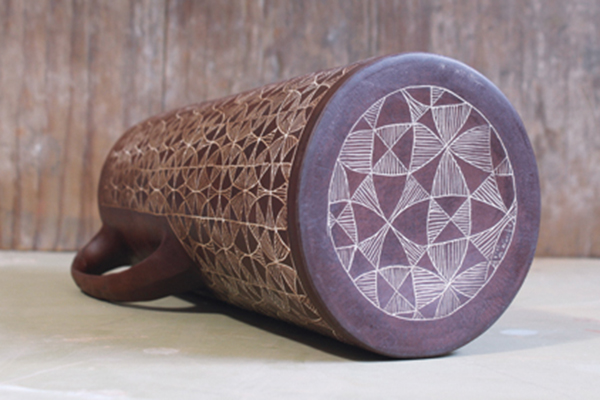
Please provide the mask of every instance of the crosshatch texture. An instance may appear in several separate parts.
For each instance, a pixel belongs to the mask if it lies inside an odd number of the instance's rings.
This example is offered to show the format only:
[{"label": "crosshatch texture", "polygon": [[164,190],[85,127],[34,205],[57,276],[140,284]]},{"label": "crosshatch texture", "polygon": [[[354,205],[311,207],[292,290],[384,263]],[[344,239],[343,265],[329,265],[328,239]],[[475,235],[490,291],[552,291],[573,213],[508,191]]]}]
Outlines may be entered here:
[{"label": "crosshatch texture", "polygon": [[117,143],[107,158],[99,192],[100,206],[129,209],[144,213],[167,217],[173,231],[191,258],[199,265],[206,284],[217,297],[228,302],[322,332],[335,335],[307,296],[290,250],[287,201],[291,170],[294,166],[299,142],[306,133],[304,129],[314,109],[331,87],[357,65],[304,76],[220,100],[195,105],[150,119],[130,129]]}]

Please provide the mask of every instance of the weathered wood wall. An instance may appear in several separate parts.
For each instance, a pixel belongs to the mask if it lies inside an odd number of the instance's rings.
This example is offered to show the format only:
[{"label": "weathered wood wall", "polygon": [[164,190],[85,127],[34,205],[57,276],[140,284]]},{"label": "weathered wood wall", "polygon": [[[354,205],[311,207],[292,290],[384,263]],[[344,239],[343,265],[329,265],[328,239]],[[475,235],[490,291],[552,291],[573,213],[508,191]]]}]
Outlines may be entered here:
[{"label": "weathered wood wall", "polygon": [[316,0],[278,1],[61,0],[51,1],[0,0],[0,247],[19,249],[74,249],[86,242],[99,226],[95,200],[98,175],[107,150],[128,126],[150,115],[182,105],[227,95],[277,80],[382,54],[424,50],[454,57],[481,71],[500,87],[521,113],[538,157],[543,195],[543,218],[538,255],[579,256],[600,256],[600,47],[600,2],[592,0],[557,1],[359,0],[320,1]]}]

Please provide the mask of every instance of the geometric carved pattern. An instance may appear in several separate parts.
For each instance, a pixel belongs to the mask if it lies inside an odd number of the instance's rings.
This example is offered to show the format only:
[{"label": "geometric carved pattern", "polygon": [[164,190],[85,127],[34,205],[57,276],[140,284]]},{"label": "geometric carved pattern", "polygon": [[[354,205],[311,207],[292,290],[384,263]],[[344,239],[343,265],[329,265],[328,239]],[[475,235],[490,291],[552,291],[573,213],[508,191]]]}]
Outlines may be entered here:
[{"label": "geometric carved pattern", "polygon": [[338,156],[329,186],[328,233],[341,264],[359,292],[378,309],[396,318],[411,320],[432,320],[447,317],[472,300],[489,281],[504,257],[512,240],[517,214],[516,189],[512,166],[500,137],[485,117],[471,105],[449,90],[434,86],[412,86],[391,93],[374,103],[356,122],[346,138]]},{"label": "geometric carved pattern", "polygon": [[124,208],[150,214],[166,216],[173,231],[189,255],[199,266],[205,283],[218,298],[234,304],[320,331],[332,333],[307,296],[290,253],[287,201],[290,174],[299,141],[312,111],[332,85],[355,67],[351,66],[308,75],[220,100],[195,105],[144,122],[130,129],[115,146],[109,156],[100,193],[101,206]]}]

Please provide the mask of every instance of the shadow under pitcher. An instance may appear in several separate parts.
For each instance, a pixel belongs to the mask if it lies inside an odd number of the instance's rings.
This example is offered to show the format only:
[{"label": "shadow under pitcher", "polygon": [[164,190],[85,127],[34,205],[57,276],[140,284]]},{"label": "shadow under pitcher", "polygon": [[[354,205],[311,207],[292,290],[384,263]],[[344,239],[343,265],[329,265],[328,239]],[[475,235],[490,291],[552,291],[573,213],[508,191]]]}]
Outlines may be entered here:
[{"label": "shadow under pitcher", "polygon": [[[539,229],[540,199],[537,169],[532,149],[520,118],[503,94],[481,74],[455,60],[428,54],[408,54],[371,59],[340,68],[310,74],[236,95],[175,110],[149,119],[129,129],[112,148],[102,170],[98,198],[103,228],[77,255],[72,266],[73,279],[86,294],[114,302],[142,301],[200,289],[223,301],[305,327],[378,353],[397,358],[426,357],[448,353],[482,334],[509,305],[524,280],[534,254]],[[123,265],[133,265],[122,272],[105,273]]]}]

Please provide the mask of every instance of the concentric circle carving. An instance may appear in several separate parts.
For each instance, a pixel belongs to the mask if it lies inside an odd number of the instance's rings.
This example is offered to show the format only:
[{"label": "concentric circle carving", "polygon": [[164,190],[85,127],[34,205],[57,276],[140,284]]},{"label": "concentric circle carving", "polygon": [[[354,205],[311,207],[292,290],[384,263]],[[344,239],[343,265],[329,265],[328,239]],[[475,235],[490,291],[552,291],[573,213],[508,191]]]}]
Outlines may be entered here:
[{"label": "concentric circle carving", "polygon": [[329,186],[327,231],[340,263],[358,291],[375,307],[393,317],[409,320],[432,320],[448,317],[472,300],[488,283],[505,257],[513,236],[517,213],[516,189],[513,169],[500,135],[479,110],[450,90],[436,86],[410,86],[391,93],[372,104],[356,122],[348,134],[339,152]]}]

